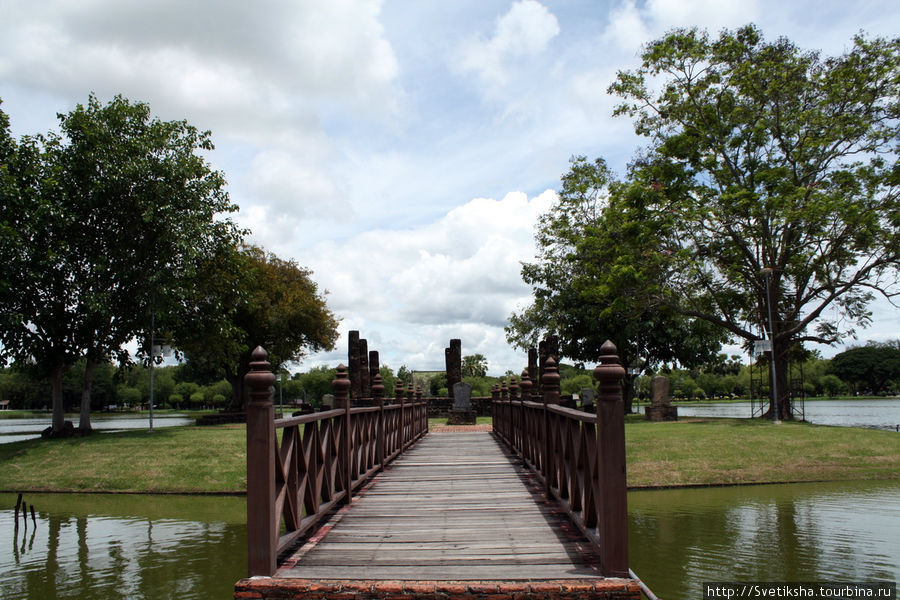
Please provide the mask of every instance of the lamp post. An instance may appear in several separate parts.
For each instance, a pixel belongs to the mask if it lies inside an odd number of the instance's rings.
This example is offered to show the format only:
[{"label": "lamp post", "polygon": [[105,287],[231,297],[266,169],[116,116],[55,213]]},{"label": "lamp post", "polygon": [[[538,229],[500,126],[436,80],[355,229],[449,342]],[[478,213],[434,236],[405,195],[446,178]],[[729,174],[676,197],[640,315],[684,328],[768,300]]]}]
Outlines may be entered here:
[{"label": "lamp post", "polygon": [[771,282],[774,269],[770,267],[766,267],[761,270],[761,274],[765,277],[766,283],[766,300],[769,326],[768,331],[768,335],[770,346],[770,389],[772,405],[772,422],[776,424],[780,423],[778,412],[779,412],[775,364],[774,323],[774,309],[773,304]]}]

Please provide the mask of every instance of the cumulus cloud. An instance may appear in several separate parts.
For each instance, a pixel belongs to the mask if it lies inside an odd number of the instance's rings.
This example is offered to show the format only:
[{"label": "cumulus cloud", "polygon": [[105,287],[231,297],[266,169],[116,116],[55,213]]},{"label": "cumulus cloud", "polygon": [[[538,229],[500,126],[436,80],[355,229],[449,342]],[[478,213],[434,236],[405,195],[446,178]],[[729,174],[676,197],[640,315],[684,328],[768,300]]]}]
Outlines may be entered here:
[{"label": "cumulus cloud", "polygon": [[104,95],[121,92],[151,101],[155,108],[179,106],[217,130],[246,130],[248,121],[268,129],[304,126],[316,102],[345,102],[357,110],[394,110],[395,101],[394,81],[398,72],[398,62],[379,22],[380,2],[373,0],[353,0],[241,3],[160,1],[132,3],[100,0],[85,4],[58,0],[39,3],[7,3],[0,45],[0,76],[9,82],[83,95],[92,90]]},{"label": "cumulus cloud", "polygon": [[624,56],[637,54],[643,45],[675,27],[691,27],[696,26],[714,32],[720,29],[738,27],[753,21],[758,17],[758,9],[756,0],[650,0],[638,7],[636,0],[624,0],[610,10],[609,23],[600,36],[611,50]]},{"label": "cumulus cloud", "polygon": [[487,39],[472,39],[464,44],[460,53],[460,69],[466,72],[472,72],[485,82],[493,85],[506,83],[510,68],[517,62],[537,55],[544,51],[550,42],[560,31],[558,20],[545,6],[535,0],[521,0],[513,4],[508,12],[498,19],[492,36]]},{"label": "cumulus cloud", "polygon": [[[352,320],[364,337],[376,330],[387,347],[378,348],[384,360],[396,366],[400,364],[420,365],[417,358],[428,361],[443,360],[443,349],[451,337],[462,338],[466,354],[481,353],[496,359],[498,367],[518,360],[506,344],[503,328],[515,306],[528,300],[531,291],[520,279],[521,262],[532,260],[535,254],[533,235],[538,216],[547,210],[557,195],[550,190],[530,199],[522,192],[509,193],[501,200],[478,198],[454,209],[432,222],[406,230],[366,232],[342,242],[326,242],[317,247],[305,257],[321,286],[329,290],[328,304],[338,315]],[[436,355],[427,351],[433,345]]]}]

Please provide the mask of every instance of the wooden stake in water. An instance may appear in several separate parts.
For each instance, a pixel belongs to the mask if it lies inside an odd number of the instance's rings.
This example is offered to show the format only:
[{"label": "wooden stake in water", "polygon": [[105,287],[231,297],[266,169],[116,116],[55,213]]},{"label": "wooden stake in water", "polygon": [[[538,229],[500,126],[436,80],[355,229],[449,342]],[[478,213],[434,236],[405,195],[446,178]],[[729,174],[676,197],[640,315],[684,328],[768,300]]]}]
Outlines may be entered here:
[{"label": "wooden stake in water", "polygon": [[18,523],[19,515],[19,511],[22,505],[22,493],[19,493],[15,507],[15,524],[14,528],[17,532],[19,525],[19,521]]}]

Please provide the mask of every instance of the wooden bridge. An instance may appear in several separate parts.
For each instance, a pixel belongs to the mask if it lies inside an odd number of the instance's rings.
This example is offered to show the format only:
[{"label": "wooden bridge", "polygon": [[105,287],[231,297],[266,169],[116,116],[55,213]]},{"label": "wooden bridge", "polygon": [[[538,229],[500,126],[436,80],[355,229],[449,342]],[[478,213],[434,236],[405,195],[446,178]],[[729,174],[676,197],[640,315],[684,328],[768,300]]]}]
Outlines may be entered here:
[{"label": "wooden bridge", "polygon": [[235,598],[289,598],[343,600],[367,598],[407,600],[442,598],[453,599],[640,598],[640,583],[628,570],[624,429],[621,383],[624,373],[612,344],[606,343],[594,374],[600,385],[596,414],[559,406],[559,378],[554,360],[548,360],[537,395],[526,372],[494,401],[492,432],[428,433],[427,402],[418,391],[401,386],[392,402],[385,402],[380,377],[375,376],[367,406],[350,407],[348,374],[343,366],[338,369],[333,410],[276,420],[272,403],[272,376],[263,349],[256,349],[247,382],[252,394],[248,414],[248,541],[250,577],[236,583]]}]

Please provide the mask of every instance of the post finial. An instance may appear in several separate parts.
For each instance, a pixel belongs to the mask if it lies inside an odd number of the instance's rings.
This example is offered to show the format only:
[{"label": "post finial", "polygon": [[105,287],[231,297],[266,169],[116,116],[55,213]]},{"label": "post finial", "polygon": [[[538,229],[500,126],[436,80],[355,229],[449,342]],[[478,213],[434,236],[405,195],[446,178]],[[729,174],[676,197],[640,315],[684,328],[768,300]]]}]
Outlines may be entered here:
[{"label": "post finial", "polygon": [[250,403],[272,403],[273,387],[276,378],[272,372],[270,363],[267,361],[268,355],[262,346],[258,346],[251,352],[251,362],[249,363],[250,371],[244,376],[244,381],[249,390]]},{"label": "post finial", "polygon": [[332,382],[332,387],[334,391],[334,407],[344,407],[349,401],[349,390],[351,386],[351,382],[348,375],[346,365],[340,364],[337,368],[336,378]]},{"label": "post finial", "polygon": [[553,356],[548,356],[545,363],[544,371],[541,382],[544,399],[545,404],[559,404],[560,398],[560,377],[557,366],[557,362]]},{"label": "post finial", "polygon": [[604,401],[616,400],[615,396],[621,396],[621,381],[625,378],[626,372],[624,368],[620,363],[616,347],[611,341],[607,340],[600,348],[600,364],[596,366],[593,372],[594,378],[600,383],[600,399]]}]

